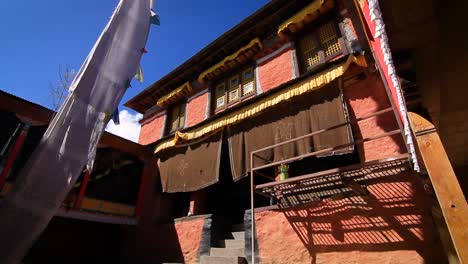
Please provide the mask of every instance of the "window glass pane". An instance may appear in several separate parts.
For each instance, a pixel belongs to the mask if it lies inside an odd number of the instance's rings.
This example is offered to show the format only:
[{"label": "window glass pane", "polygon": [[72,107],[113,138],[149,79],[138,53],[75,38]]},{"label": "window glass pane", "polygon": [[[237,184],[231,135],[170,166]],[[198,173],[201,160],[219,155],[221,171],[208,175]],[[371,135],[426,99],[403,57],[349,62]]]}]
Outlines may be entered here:
[{"label": "window glass pane", "polygon": [[239,97],[239,78],[240,77],[236,76],[230,79],[229,80],[229,87],[228,98],[228,102],[231,102],[237,100]]},{"label": "window glass pane", "polygon": [[181,104],[179,110],[180,108],[179,112],[179,116],[178,120],[179,118],[178,128],[183,128],[185,125],[185,104]]},{"label": "window glass pane", "polygon": [[230,86],[229,84],[230,89],[233,89],[238,88],[239,81],[237,76],[230,79]]},{"label": "window glass pane", "polygon": [[252,93],[255,91],[254,88],[254,81],[253,68],[250,68],[242,72],[242,95],[244,96]]},{"label": "window glass pane", "polygon": [[253,70],[251,69],[247,69],[249,70],[244,71],[243,75],[243,79],[244,81],[248,81],[252,79],[253,79]]},{"label": "window glass pane", "polygon": [[216,107],[220,107],[224,105],[225,103],[225,97],[223,94],[223,96],[216,99]]},{"label": "window glass pane", "polygon": [[215,92],[216,104],[216,108],[220,107],[225,105],[225,84],[223,83],[221,84],[220,84],[216,87]]},{"label": "window glass pane", "polygon": [[239,97],[239,91],[238,89],[234,89],[236,90],[229,91],[229,102],[231,102],[237,100]]},{"label": "window glass pane", "polygon": [[176,130],[177,128],[178,130],[179,122],[179,112],[180,108],[178,107],[174,107],[171,112],[171,117],[170,115],[171,121],[171,132]]},{"label": "window glass pane", "polygon": [[173,132],[184,127],[185,123],[185,103],[183,103],[173,107],[170,113],[169,120],[170,128],[170,132]]},{"label": "window glass pane", "polygon": [[246,95],[254,92],[254,81],[252,81],[245,83],[243,86],[243,95]]}]

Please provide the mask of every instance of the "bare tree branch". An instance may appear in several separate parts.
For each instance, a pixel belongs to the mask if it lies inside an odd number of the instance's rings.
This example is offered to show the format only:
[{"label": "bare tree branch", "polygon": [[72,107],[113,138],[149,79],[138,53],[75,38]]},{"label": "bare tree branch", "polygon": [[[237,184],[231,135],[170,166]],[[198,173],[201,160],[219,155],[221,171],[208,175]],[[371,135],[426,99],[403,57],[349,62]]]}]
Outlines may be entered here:
[{"label": "bare tree branch", "polygon": [[58,74],[60,79],[54,83],[49,81],[49,87],[52,103],[54,110],[58,110],[68,94],[68,90],[71,84],[76,73],[68,64],[64,67],[60,64]]}]

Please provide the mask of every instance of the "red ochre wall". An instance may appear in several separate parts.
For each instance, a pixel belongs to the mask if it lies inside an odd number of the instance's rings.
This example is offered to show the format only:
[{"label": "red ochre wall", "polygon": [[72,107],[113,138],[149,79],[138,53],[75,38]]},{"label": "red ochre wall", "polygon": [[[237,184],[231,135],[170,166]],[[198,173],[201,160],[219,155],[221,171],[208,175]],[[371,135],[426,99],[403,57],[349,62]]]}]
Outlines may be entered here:
[{"label": "red ochre wall", "polygon": [[[373,74],[362,81],[358,81],[350,85],[345,85],[343,89],[344,96],[349,112],[351,119],[353,119],[367,116],[375,112],[391,107],[388,97],[381,79],[377,74]],[[358,150],[362,161],[366,161],[385,158],[407,152],[402,138],[400,134],[389,137],[385,137],[358,145]],[[352,126],[353,132],[355,139],[361,139],[376,136],[399,128],[393,111],[391,111],[376,117],[361,121],[356,125]]]},{"label": "red ochre wall", "polygon": [[[280,52],[258,64],[257,78],[263,91],[267,91],[291,80],[293,75],[292,54],[291,48],[289,46]],[[205,120],[209,97],[209,91],[198,95],[187,102],[186,115],[186,126],[189,127],[193,126]],[[161,132],[163,128],[165,113],[155,118],[150,116],[149,121],[144,121],[141,127],[139,139],[139,143],[145,145],[152,143],[161,138]]]},{"label": "red ochre wall", "polygon": [[144,122],[141,126],[138,143],[143,145],[147,145],[152,143],[161,138],[163,129],[165,114],[159,114],[161,115],[156,115],[156,117],[151,117],[148,121],[144,121]]},{"label": "red ochre wall", "polygon": [[[148,176],[147,183],[144,187],[144,196],[141,213],[139,220],[138,226],[132,226],[124,227],[125,233],[123,259],[122,263],[196,263],[199,252],[203,229],[208,216],[195,216],[173,220],[170,216],[173,209],[172,204],[166,201],[172,197],[167,197],[158,191],[158,178],[157,169],[151,171]],[[149,166],[156,166],[156,160],[151,160]]]},{"label": "red ochre wall", "polygon": [[292,79],[293,74],[293,70],[291,48],[285,48],[285,49],[271,58],[258,64],[258,76],[255,77],[258,78],[262,90],[265,92],[282,84]]},{"label": "red ochre wall", "polygon": [[175,227],[180,245],[184,259],[184,263],[196,263],[201,239],[202,231],[205,219],[194,219],[196,220],[183,221],[175,223]]},{"label": "red ochre wall", "polygon": [[406,263],[410,264],[423,263],[444,263],[443,254],[430,213],[422,186],[414,174],[404,173],[390,179],[370,184],[368,188],[370,195],[363,197],[351,197],[333,201],[329,199],[306,207],[282,211],[265,211],[256,213],[256,232],[258,248],[258,253],[262,263],[358,263],[375,264],[386,263],[398,264]]},{"label": "red ochre wall", "polygon": [[191,99],[187,104],[186,112],[187,114],[187,127],[193,126],[201,122],[205,119],[205,116],[208,104],[208,97],[209,93],[208,92],[204,92],[204,93],[197,96]]},{"label": "red ochre wall", "polygon": [[188,220],[177,221],[173,224],[156,224],[152,223],[151,225],[128,228],[127,233],[124,259],[130,263],[198,263],[198,255],[204,222],[205,218],[196,218]]}]

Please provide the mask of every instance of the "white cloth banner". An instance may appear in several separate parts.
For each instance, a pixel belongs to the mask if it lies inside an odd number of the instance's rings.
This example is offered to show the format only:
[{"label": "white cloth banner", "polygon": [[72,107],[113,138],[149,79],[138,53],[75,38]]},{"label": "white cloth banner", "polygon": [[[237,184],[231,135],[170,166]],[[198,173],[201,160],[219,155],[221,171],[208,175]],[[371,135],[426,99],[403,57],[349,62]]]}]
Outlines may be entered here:
[{"label": "white cloth banner", "polygon": [[92,168],[97,143],[110,116],[118,105],[130,81],[136,73],[147,39],[150,25],[150,0],[121,0],[104,30],[80,69],[70,88],[71,92],[52,121],[38,146],[25,166],[18,175],[11,191],[0,203],[0,263],[19,263],[37,238],[45,228],[85,167]]},{"label": "white cloth banner", "polygon": [[370,19],[375,22],[376,26],[374,37],[376,38],[380,38],[380,44],[389,76],[391,77],[392,83],[396,90],[399,107],[403,120],[404,131],[406,136],[406,143],[408,144],[414,170],[419,172],[420,170],[412,137],[406,109],[406,105],[402,93],[402,89],[396,71],[395,67],[393,63],[387,35],[385,30],[385,26],[380,9],[378,0],[368,0],[369,7],[370,13]]}]

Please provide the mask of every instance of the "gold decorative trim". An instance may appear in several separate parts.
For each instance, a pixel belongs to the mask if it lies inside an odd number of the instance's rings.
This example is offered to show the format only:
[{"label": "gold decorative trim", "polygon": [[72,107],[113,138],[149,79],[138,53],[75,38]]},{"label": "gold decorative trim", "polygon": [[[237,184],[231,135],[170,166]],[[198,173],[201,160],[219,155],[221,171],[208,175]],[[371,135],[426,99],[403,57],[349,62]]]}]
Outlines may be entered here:
[{"label": "gold decorative trim", "polygon": [[277,32],[280,38],[285,38],[288,32],[293,33],[300,29],[303,25],[311,22],[315,20],[322,14],[334,7],[334,0],[316,0],[288,19],[279,26]]},{"label": "gold decorative trim", "polygon": [[203,83],[207,77],[208,77],[218,70],[224,67],[229,67],[229,65],[235,63],[240,56],[244,53],[248,53],[252,48],[258,47],[260,50],[264,48],[263,47],[262,43],[259,38],[255,38],[246,45],[234,53],[226,57],[221,61],[200,74],[198,78],[199,82]]},{"label": "gold decorative trim", "polygon": [[190,129],[186,132],[181,132],[177,131],[173,139],[168,139],[159,143],[155,149],[155,154],[162,150],[182,143],[201,138],[204,136],[221,129],[226,126],[231,125],[255,115],[271,107],[305,93],[318,89],[322,87],[343,75],[352,63],[364,67],[368,66],[363,55],[356,57],[351,54],[345,62],[326,71],[310,77],[300,82],[296,83],[285,89],[272,94],[258,101],[248,105],[229,114],[214,120],[198,128]]},{"label": "gold decorative trim", "polygon": [[161,107],[170,104],[187,95],[192,91],[192,87],[188,81],[168,94],[162,97],[158,100],[156,104]]}]

